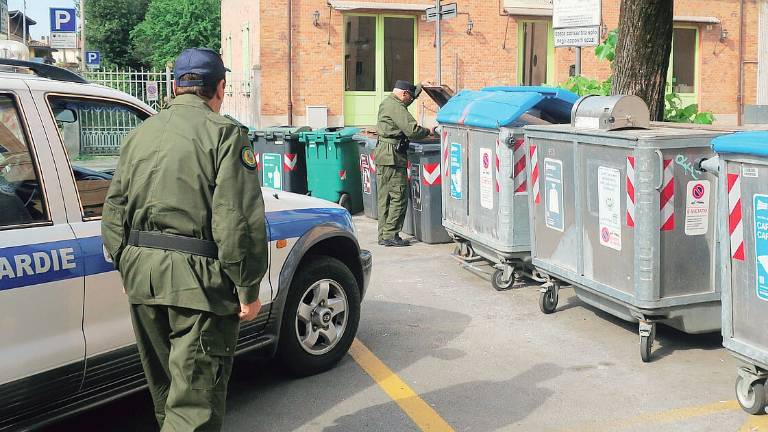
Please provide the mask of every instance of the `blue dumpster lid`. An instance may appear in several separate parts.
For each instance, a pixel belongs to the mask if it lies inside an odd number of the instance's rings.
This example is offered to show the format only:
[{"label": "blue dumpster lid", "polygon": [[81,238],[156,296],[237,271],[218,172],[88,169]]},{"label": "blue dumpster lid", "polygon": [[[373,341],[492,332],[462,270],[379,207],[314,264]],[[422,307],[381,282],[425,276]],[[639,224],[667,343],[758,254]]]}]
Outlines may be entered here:
[{"label": "blue dumpster lid", "polygon": [[719,153],[733,153],[768,157],[768,131],[752,131],[750,132],[740,132],[715,138],[712,142],[713,150]]},{"label": "blue dumpster lid", "polygon": [[[493,129],[503,126],[512,126],[525,113],[535,108],[538,112],[529,113],[545,120],[555,123],[565,123],[570,122],[570,112],[574,103],[578,100],[578,96],[566,90],[556,88],[521,86],[519,87],[489,87],[478,91],[464,90],[449,100],[447,104],[438,112],[437,121],[443,124],[456,124]],[[520,121],[519,125],[525,124]]]}]

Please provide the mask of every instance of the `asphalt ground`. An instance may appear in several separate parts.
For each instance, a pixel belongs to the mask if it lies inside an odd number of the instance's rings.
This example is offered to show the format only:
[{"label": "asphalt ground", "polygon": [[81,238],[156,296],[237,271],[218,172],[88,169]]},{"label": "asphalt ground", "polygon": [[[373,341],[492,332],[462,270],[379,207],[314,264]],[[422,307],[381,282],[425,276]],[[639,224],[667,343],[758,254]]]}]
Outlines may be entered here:
[{"label": "asphalt ground", "polygon": [[[557,313],[543,316],[538,307],[538,291],[533,284],[520,284],[510,291],[496,292],[487,280],[461,267],[450,255],[453,246],[416,244],[408,248],[384,248],[376,245],[376,221],[355,217],[361,243],[374,253],[374,275],[364,303],[359,331],[351,351],[336,368],[324,374],[297,380],[284,375],[278,367],[247,355],[237,358],[230,388],[225,431],[384,431],[556,431],[732,431],[747,432],[768,431],[768,416],[749,417],[734,400],[734,385],[738,363],[722,348],[719,334],[691,336],[660,325],[652,364],[641,363],[637,325],[624,322],[578,301],[570,288],[563,288]],[[50,426],[44,431],[155,431],[149,395],[141,392]]]}]

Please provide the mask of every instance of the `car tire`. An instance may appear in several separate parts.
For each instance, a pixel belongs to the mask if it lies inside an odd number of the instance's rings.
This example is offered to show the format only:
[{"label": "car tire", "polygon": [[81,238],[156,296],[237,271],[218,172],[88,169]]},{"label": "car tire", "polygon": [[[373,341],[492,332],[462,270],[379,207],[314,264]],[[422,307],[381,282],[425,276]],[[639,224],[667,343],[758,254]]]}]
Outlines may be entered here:
[{"label": "car tire", "polygon": [[[339,362],[349,349],[356,334],[359,322],[361,297],[357,281],[347,266],[337,259],[326,256],[316,256],[306,259],[300,266],[300,270],[295,273],[284,307],[277,351],[277,358],[282,366],[293,376],[309,376],[329,370]],[[345,311],[334,314],[343,303]],[[328,334],[336,334],[335,341],[330,341]],[[324,325],[325,315],[330,315],[330,320]],[[322,295],[324,290],[326,294],[324,301]],[[307,319],[308,312],[312,319]]]}]

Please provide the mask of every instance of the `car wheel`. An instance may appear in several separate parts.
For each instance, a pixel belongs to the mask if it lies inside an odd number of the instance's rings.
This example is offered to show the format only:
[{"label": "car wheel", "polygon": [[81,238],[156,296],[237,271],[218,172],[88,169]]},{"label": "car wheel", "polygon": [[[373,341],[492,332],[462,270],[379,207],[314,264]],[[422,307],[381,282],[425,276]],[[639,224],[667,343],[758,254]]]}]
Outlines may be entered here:
[{"label": "car wheel", "polygon": [[357,282],[351,271],[340,261],[332,257],[318,256],[309,259],[301,264],[301,270],[296,272],[289,291],[284,309],[277,353],[280,362],[292,375],[305,376],[316,374],[332,368],[347,352],[356,334],[360,316],[360,294]]}]

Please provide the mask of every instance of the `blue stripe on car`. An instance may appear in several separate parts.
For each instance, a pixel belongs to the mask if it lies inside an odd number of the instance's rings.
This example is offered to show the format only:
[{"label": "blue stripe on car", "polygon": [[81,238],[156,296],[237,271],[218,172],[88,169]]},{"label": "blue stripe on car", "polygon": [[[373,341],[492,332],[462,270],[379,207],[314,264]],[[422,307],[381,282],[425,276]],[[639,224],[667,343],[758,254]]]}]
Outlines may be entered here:
[{"label": "blue stripe on car", "polygon": [[[0,291],[110,272],[114,270],[113,265],[104,259],[101,235],[87,238],[0,248]],[[266,213],[270,241],[281,240],[300,237],[316,225],[327,223],[336,224],[341,230],[352,231],[352,219],[345,209],[324,208],[278,211]]]}]

